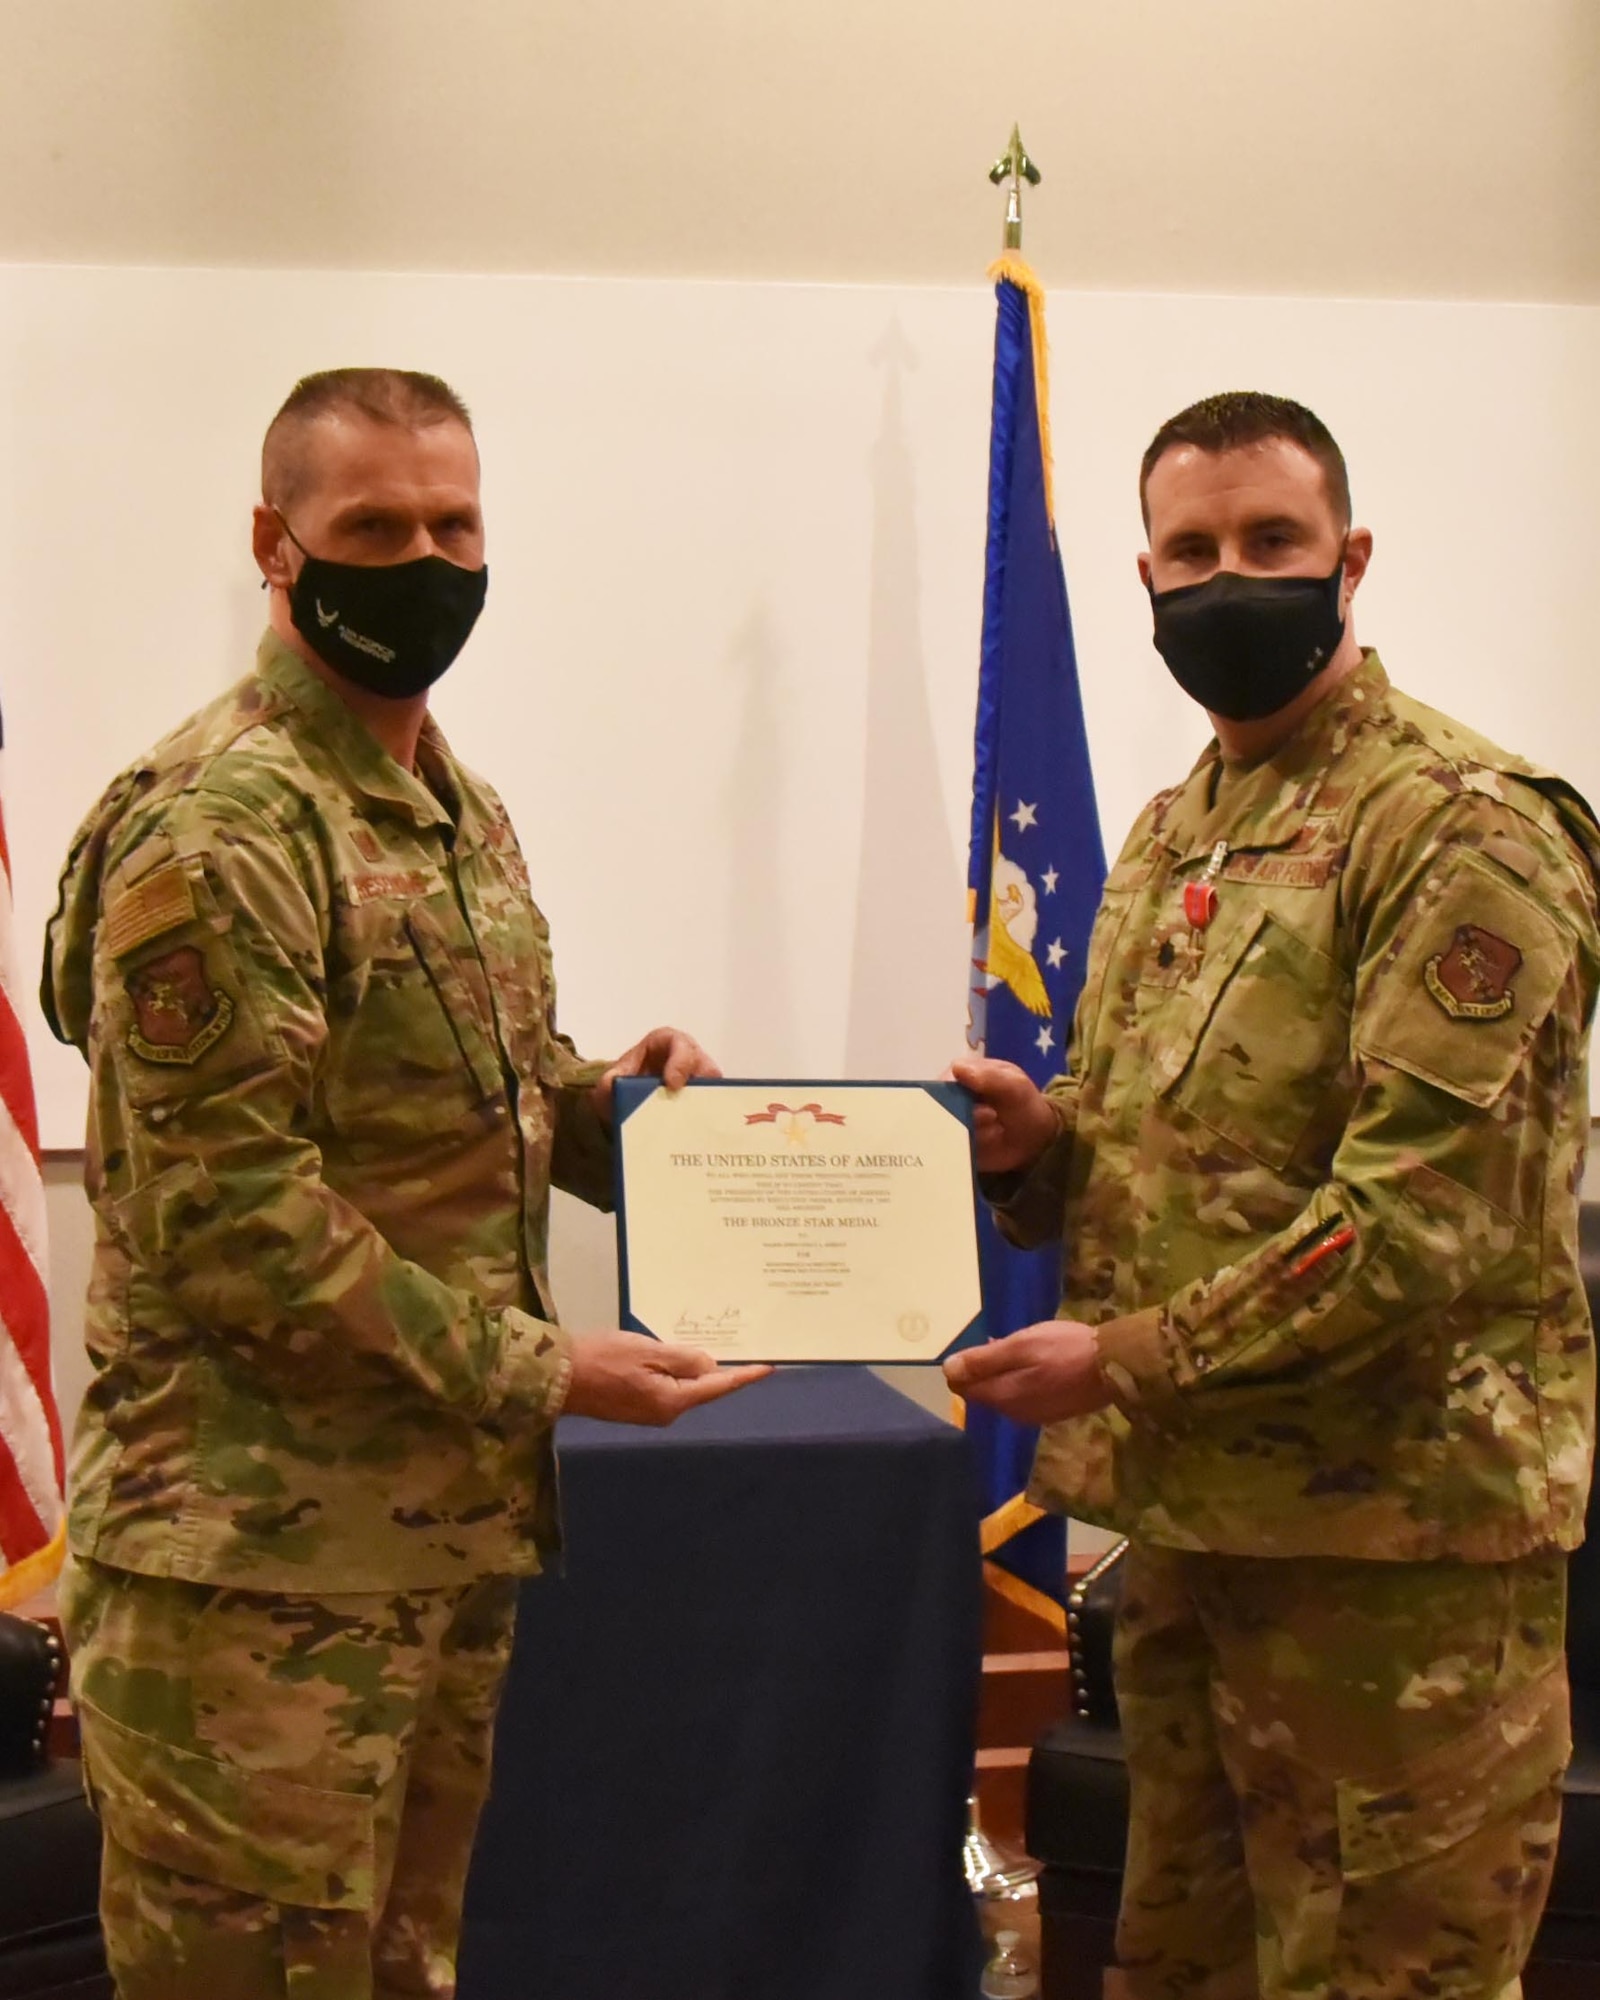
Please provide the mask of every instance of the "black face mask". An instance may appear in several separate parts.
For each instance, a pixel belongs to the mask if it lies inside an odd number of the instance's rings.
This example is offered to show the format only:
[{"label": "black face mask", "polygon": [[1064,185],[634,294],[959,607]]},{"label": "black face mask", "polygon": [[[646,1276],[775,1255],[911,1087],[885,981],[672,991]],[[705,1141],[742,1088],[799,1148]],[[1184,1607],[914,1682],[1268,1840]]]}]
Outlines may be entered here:
[{"label": "black face mask", "polygon": [[297,631],[330,668],[372,693],[394,699],[412,698],[426,690],[445,672],[463,648],[484,606],[487,588],[487,567],[470,571],[436,554],[382,567],[333,562],[307,553],[284,521],[285,530],[306,558],[288,596]]},{"label": "black face mask", "polygon": [[1153,643],[1181,688],[1209,712],[1236,722],[1264,718],[1287,706],[1330,661],[1342,637],[1345,623],[1339,608],[1344,555],[1328,577],[1250,577],[1222,570],[1203,583],[1150,593],[1154,622]]}]

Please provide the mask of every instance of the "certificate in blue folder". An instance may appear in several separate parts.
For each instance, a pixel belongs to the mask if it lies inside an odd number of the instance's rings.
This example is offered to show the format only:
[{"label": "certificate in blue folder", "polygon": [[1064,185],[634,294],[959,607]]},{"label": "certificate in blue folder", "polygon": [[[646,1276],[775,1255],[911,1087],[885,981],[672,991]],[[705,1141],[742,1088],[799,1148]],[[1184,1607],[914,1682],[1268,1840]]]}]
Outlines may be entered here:
[{"label": "certificate in blue folder", "polygon": [[623,1325],[736,1362],[929,1363],[986,1337],[978,1259],[971,1098],[952,1083],[704,1080],[669,1093],[654,1079],[618,1079],[615,1090],[619,1274]]}]

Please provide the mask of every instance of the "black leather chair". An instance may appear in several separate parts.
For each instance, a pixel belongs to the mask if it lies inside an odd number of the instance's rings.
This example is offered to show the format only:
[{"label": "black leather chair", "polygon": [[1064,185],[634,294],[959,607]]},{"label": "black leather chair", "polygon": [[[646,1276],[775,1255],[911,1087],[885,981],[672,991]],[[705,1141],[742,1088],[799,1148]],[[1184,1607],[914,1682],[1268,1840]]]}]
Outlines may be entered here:
[{"label": "black leather chair", "polygon": [[113,1987],[105,1966],[98,1916],[100,1829],[84,1797],[79,1764],[50,1754],[50,1723],[62,1665],[59,1642],[39,1624],[0,1613],[0,2000],[112,2000]]},{"label": "black leather chair", "polygon": [[[1043,2000],[1101,2000],[1104,1970],[1114,1964],[1114,1933],[1128,1818],[1128,1791],[1111,1676],[1111,1634],[1121,1590],[1121,1543],[1081,1580],[1068,1603],[1074,1714],[1048,1732],[1032,1751],[1024,1796],[1027,1851],[1045,1865],[1039,1882]],[[1525,2000],[1596,2000],[1600,1993],[1600,1489],[1598,1482],[1588,1509],[1588,1540],[1571,1559],[1568,1655],[1572,1689],[1575,1754],[1567,1778],[1562,1836],[1548,1906],[1524,1982]],[[1582,1269],[1592,1313],[1600,1324],[1600,1202],[1584,1204],[1581,1215]]]}]

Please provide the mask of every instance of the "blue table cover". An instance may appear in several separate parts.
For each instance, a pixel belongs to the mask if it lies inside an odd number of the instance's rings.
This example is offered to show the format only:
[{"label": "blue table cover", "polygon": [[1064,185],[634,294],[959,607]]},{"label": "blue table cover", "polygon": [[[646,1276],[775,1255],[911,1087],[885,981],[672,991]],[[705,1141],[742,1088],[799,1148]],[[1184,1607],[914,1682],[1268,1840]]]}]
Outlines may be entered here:
[{"label": "blue table cover", "polygon": [[790,1368],[661,1432],[564,1419],[559,1434],[567,1544],[564,1569],[523,1586],[516,1648],[501,1708],[491,1792],[469,1878],[460,1973],[460,2000],[964,2000],[975,1991],[979,1942],[959,1867],[980,1661],[979,1499],[964,1437],[860,1368]]}]

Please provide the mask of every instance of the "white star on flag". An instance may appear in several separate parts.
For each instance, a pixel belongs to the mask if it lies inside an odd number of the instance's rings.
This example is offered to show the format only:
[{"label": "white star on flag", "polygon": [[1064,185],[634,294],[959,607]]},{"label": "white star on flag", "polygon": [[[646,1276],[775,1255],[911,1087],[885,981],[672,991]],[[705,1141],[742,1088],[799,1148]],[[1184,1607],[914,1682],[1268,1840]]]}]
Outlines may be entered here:
[{"label": "white star on flag", "polygon": [[1054,1039],[1053,1034],[1049,1027],[1045,1026],[1040,1028],[1036,1041],[1036,1045],[1041,1053],[1048,1053],[1052,1047]]},{"label": "white star on flag", "polygon": [[1056,939],[1050,943],[1047,949],[1047,962],[1052,969],[1057,968],[1064,962],[1066,951],[1060,940]]},{"label": "white star on flag", "polygon": [[1052,867],[1044,872],[1041,880],[1045,894],[1054,894],[1059,880],[1059,873]]},{"label": "white star on flag", "polygon": [[1017,808],[1009,817],[1016,825],[1019,832],[1037,825],[1037,806],[1019,800]]}]

